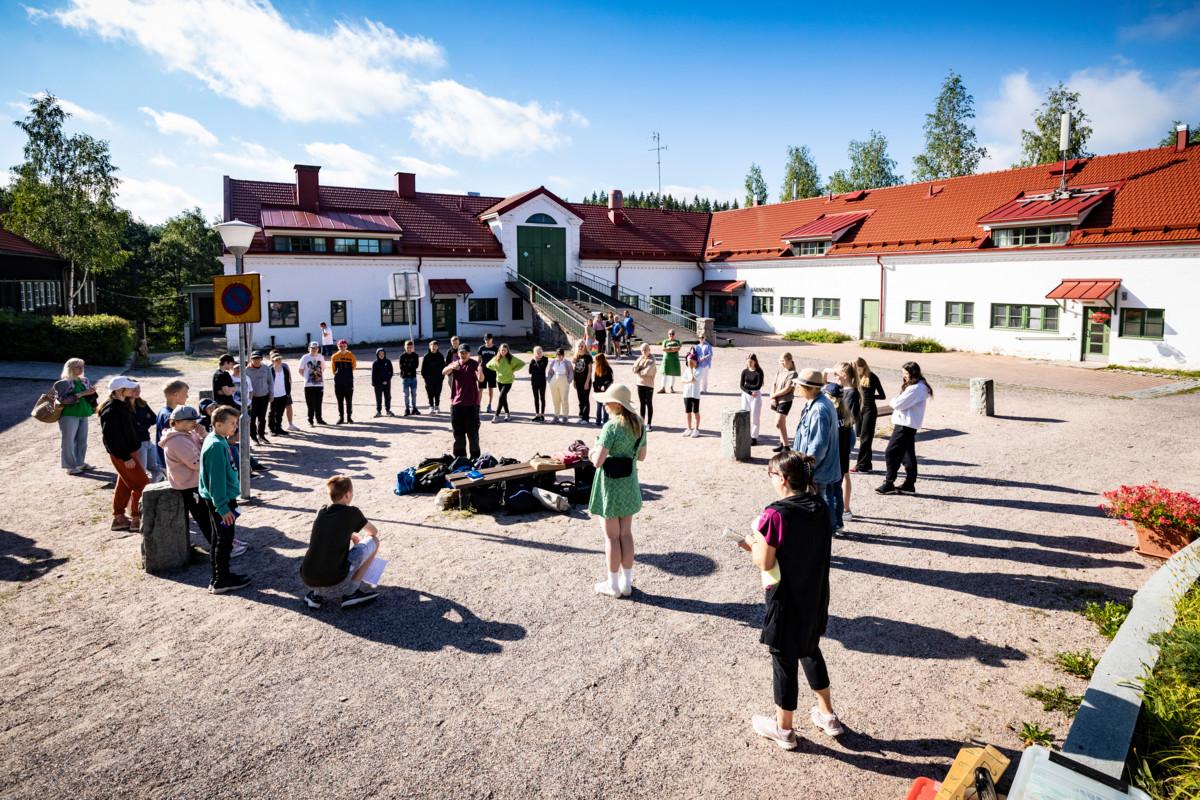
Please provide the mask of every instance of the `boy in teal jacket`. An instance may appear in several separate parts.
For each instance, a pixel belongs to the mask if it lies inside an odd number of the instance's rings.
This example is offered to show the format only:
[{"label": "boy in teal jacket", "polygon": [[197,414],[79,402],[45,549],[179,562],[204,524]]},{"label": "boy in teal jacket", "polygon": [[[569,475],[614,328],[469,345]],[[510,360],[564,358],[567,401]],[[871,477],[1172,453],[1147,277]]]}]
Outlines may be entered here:
[{"label": "boy in teal jacket", "polygon": [[202,447],[199,480],[199,493],[206,505],[212,520],[213,539],[211,547],[212,577],[208,590],[213,594],[221,594],[243,588],[251,583],[250,578],[230,572],[229,564],[234,542],[237,500],[240,488],[239,477],[228,439],[236,433],[238,426],[238,411],[230,406],[222,406],[215,411],[212,418],[212,432],[206,438]]}]

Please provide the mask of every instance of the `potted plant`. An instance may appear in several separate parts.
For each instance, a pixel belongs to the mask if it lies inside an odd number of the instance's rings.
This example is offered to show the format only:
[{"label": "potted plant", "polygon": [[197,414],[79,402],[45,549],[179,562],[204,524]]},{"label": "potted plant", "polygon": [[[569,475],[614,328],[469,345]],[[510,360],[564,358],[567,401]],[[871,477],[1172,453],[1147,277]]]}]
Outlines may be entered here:
[{"label": "potted plant", "polygon": [[1103,495],[1109,503],[1099,505],[1107,515],[1135,528],[1138,542],[1137,550],[1140,554],[1157,558],[1167,558],[1187,545],[1200,534],[1200,500],[1185,492],[1172,491],[1153,483],[1134,486],[1124,485]]},{"label": "potted plant", "polygon": [[1102,311],[1097,311],[1090,314],[1090,321],[1096,324],[1102,324],[1106,323],[1111,319],[1111,315],[1109,313]]}]

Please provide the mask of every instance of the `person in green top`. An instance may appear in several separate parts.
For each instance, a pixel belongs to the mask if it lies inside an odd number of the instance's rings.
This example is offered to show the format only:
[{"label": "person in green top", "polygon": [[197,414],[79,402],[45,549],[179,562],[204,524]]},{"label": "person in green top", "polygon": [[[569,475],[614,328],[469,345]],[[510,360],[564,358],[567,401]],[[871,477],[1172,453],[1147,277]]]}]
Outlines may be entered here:
[{"label": "person in green top", "polygon": [[500,422],[500,413],[504,413],[504,421],[508,422],[511,416],[508,401],[508,396],[515,379],[515,373],[525,366],[525,362],[513,356],[507,343],[502,343],[495,357],[491,359],[483,366],[487,369],[495,372],[499,390],[499,397],[492,423]]},{"label": "person in green top", "polygon": [[212,568],[212,579],[208,588],[211,594],[223,594],[249,585],[250,578],[230,572],[229,563],[234,544],[237,498],[240,489],[238,473],[228,439],[238,434],[239,412],[234,406],[221,406],[212,414],[212,431],[202,445],[198,491],[206,505],[212,521],[213,540],[210,549]]},{"label": "person in green top", "polygon": [[663,381],[658,393],[665,393],[669,387],[671,393],[675,392],[675,378],[681,375],[681,366],[678,354],[681,348],[681,342],[677,339],[675,330],[668,330],[667,338],[662,341],[661,345],[663,349],[662,371]]},{"label": "person in green top", "polygon": [[66,361],[63,367],[60,380],[54,384],[54,393],[63,408],[58,421],[61,435],[61,449],[60,466],[71,475],[78,475],[91,467],[85,462],[88,438],[88,418],[95,413],[97,392],[85,375],[85,363],[83,359],[71,358]]},{"label": "person in green top", "polygon": [[[645,428],[635,408],[629,386],[617,383],[607,392],[597,394],[594,399],[605,404],[611,417],[601,431],[589,457],[596,469],[589,502],[589,512],[600,518],[605,534],[605,548],[609,578],[594,585],[595,592],[613,597],[628,596],[632,593],[634,553],[632,530],[633,516],[640,510],[642,503],[637,466],[646,456]],[[611,460],[608,471],[604,466]]]}]

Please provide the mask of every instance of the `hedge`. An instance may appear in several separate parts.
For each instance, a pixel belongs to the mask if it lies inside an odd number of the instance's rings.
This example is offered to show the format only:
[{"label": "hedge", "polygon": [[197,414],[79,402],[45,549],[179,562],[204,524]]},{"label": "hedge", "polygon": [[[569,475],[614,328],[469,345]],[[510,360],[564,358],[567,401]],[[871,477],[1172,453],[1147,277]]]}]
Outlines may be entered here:
[{"label": "hedge", "polygon": [[818,343],[839,343],[851,340],[851,336],[842,332],[834,331],[824,328],[810,330],[798,330],[785,333],[783,339],[789,341],[796,341]]},{"label": "hedge", "polygon": [[0,310],[0,340],[5,343],[0,359],[14,361],[65,362],[68,358],[79,357],[92,364],[123,365],[132,351],[134,342],[133,326],[127,320],[113,315],[65,316],[48,317]]},{"label": "hedge", "polygon": [[896,342],[884,342],[863,340],[859,343],[863,347],[882,349],[893,349],[919,353],[938,353],[947,352],[946,348],[935,339],[924,337],[916,337],[902,343]]}]

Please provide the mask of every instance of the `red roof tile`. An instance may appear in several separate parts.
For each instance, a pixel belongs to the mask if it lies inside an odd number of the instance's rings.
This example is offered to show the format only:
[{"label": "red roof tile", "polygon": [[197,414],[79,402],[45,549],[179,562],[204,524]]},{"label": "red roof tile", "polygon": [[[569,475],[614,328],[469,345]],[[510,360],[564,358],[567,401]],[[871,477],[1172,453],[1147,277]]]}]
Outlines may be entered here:
[{"label": "red roof tile", "polygon": [[572,208],[584,220],[581,229],[581,258],[601,258],[698,261],[702,259],[705,241],[711,217],[709,213],[627,208],[622,209],[623,220],[617,225],[609,219],[607,205],[572,204]]},{"label": "red roof tile", "polygon": [[[1200,147],[1192,146],[1179,153],[1171,146],[1080,160],[1069,173],[1069,186],[1121,186],[1104,202],[1099,202],[1063,247],[1138,244],[1165,244],[1200,241]],[[932,198],[928,182],[869,191],[866,198],[875,212],[830,248],[829,256],[979,249],[988,244],[987,233],[978,226],[981,218],[1033,187],[1054,185],[1047,171],[1059,165],[1043,165],[939,181]],[[793,257],[780,254],[780,236],[820,217],[859,209],[836,195],[716,213],[707,239],[706,258],[712,261],[766,260]]]},{"label": "red roof tile", "polygon": [[1116,187],[1109,186],[1093,187],[1070,187],[1065,191],[1060,191],[1056,188],[1024,192],[978,219],[979,224],[1000,227],[1013,223],[1023,223],[1043,221],[1059,221],[1076,225],[1081,221],[1104,200],[1112,194]]},{"label": "red roof tile", "polygon": [[480,214],[481,219],[486,217],[497,216],[507,212],[538,196],[544,196],[551,200],[570,213],[576,213],[574,207],[543,186],[509,196],[499,201]]},{"label": "red roof tile", "polygon": [[261,225],[265,228],[362,232],[383,233],[401,233],[401,227],[387,212],[349,211],[308,212],[295,209],[263,208],[261,212]]},{"label": "red roof tile", "polygon": [[465,279],[429,279],[428,284],[430,294],[469,294],[473,293],[473,289]]},{"label": "red roof tile", "polygon": [[1105,298],[1121,285],[1121,279],[1065,279],[1054,289],[1046,295],[1047,299],[1080,300],[1099,300]]},{"label": "red roof tile", "polygon": [[61,260],[59,256],[52,252],[36,245],[24,238],[0,227],[0,253],[40,257]]},{"label": "red roof tile", "polygon": [[837,239],[839,234],[861,220],[869,216],[873,212],[869,211],[847,212],[830,215],[823,215],[812,221],[804,224],[782,234],[780,238],[786,241],[815,240]]}]

